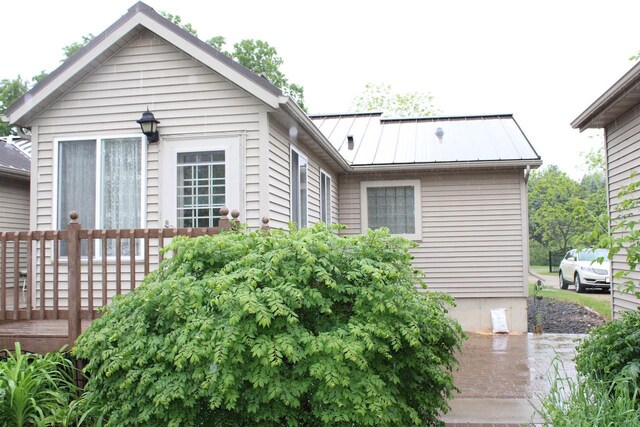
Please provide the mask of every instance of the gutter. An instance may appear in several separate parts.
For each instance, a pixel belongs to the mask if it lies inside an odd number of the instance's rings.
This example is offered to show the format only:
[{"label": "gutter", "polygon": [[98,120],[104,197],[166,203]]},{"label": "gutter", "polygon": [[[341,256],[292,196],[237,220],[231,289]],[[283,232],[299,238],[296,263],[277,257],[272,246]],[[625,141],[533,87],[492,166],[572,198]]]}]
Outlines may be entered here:
[{"label": "gutter", "polygon": [[621,97],[634,85],[638,83],[638,77],[640,77],[640,61],[599,97],[576,118],[570,124],[573,129],[579,128],[581,132],[588,128],[595,119],[601,114],[607,110],[609,105]]},{"label": "gutter", "polygon": [[539,159],[535,160],[506,160],[484,161],[471,161],[443,162],[421,163],[388,164],[386,165],[353,165],[350,171],[357,172],[396,172],[400,171],[405,172],[409,172],[417,170],[436,170],[458,168],[488,168],[507,167],[528,168],[526,169],[536,168],[542,165],[542,160]]},{"label": "gutter", "polygon": [[350,171],[354,169],[339,153],[328,140],[313,123],[310,118],[306,115],[296,103],[288,97],[280,97],[280,105],[282,106],[283,110],[290,114],[296,121],[302,125],[304,129],[314,137],[319,142],[332,158],[341,166],[344,171]]},{"label": "gutter", "polygon": [[3,176],[15,179],[26,181],[30,181],[30,172],[18,169],[7,167],[0,166],[0,176]]}]

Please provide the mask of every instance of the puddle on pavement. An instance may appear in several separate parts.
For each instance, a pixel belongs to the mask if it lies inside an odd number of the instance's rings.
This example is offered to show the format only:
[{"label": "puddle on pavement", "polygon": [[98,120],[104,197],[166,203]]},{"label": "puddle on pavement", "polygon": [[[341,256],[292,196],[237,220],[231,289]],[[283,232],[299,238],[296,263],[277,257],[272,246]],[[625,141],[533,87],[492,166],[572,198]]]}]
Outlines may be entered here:
[{"label": "puddle on pavement", "polygon": [[575,368],[573,360],[575,356],[575,348],[578,344],[577,339],[582,339],[584,335],[565,334],[485,335],[470,334],[468,340],[464,343],[462,352],[459,356],[460,368],[455,374],[455,384],[462,391],[456,397],[465,398],[517,398],[534,399],[538,396],[546,394],[549,389],[549,377],[554,359],[562,364],[565,374],[575,378]]}]

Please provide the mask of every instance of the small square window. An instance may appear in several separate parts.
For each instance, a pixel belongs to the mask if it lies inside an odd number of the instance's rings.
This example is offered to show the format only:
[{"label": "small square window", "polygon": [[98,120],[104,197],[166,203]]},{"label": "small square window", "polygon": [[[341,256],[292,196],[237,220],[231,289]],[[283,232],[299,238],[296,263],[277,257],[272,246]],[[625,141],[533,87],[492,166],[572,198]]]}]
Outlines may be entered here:
[{"label": "small square window", "polygon": [[392,234],[401,235],[410,239],[419,240],[421,236],[420,180],[405,180],[395,181],[366,181],[361,183],[362,229],[375,229],[387,226]]}]

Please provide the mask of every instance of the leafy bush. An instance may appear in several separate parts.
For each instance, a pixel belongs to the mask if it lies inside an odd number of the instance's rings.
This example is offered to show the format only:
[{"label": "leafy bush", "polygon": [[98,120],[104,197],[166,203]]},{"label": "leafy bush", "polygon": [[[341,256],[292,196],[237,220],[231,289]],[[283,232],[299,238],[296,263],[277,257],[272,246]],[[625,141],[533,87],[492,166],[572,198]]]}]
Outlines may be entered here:
[{"label": "leafy bush", "polygon": [[580,374],[577,379],[567,377],[565,372],[555,364],[555,370],[549,394],[542,399],[540,406],[536,411],[543,421],[543,425],[558,427],[591,426],[636,426],[640,424],[640,411],[638,405],[638,389],[634,380],[621,375],[610,381],[604,381]]},{"label": "leafy bush", "polygon": [[447,306],[453,302],[449,296],[415,289],[421,275],[411,266],[410,243],[381,229],[358,237],[338,237],[333,229],[320,223],[311,229],[249,233],[226,232],[214,237],[178,238],[167,248],[172,254],[136,291],[116,299],[77,341],[76,355],[87,360],[90,379],[85,390],[87,399],[109,418],[109,425],[358,426],[400,426],[432,424],[448,409],[446,400],[454,389],[452,371],[457,364],[454,354],[464,337],[458,324],[447,315]]},{"label": "leafy bush", "polygon": [[75,369],[73,362],[68,359],[60,352],[49,353],[43,356],[25,354],[21,352],[20,343],[15,343],[15,353],[8,352],[7,360],[0,360],[0,424],[8,426],[55,425],[72,425],[69,416],[69,405],[77,396],[77,389],[73,380],[73,373]]},{"label": "leafy bush", "polygon": [[533,239],[529,239],[529,265],[536,266],[544,266],[549,264],[549,258],[548,249],[541,243]]},{"label": "leafy bush", "polygon": [[599,327],[592,329],[584,342],[577,347],[576,368],[580,374],[610,383],[621,376],[633,378],[640,387],[640,311],[624,312],[621,319],[610,321]]}]

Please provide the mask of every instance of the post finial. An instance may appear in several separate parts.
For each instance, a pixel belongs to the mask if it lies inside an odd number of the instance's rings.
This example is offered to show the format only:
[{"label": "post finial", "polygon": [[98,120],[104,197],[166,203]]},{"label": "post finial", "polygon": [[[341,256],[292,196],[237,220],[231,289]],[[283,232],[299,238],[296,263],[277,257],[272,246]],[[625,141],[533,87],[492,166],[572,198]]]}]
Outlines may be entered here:
[{"label": "post finial", "polygon": [[239,210],[235,209],[234,208],[231,212],[231,215],[233,219],[237,220],[239,218],[240,214]]},{"label": "post finial", "polygon": [[79,213],[75,211],[71,211],[69,215],[70,218],[72,223],[78,223]]},{"label": "post finial", "polygon": [[221,209],[220,207],[220,212],[221,216],[222,216],[226,217],[229,213],[229,209],[226,207],[222,207]]}]

